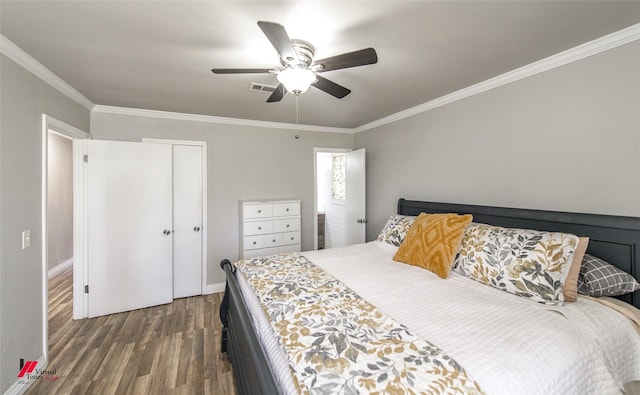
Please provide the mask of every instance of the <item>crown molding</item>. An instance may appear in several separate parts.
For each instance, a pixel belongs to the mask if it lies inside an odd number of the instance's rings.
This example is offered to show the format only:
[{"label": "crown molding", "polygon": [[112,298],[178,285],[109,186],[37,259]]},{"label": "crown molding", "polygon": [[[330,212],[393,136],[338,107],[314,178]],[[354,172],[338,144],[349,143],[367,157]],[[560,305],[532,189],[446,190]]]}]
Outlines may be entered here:
[{"label": "crown molding", "polygon": [[341,133],[353,134],[353,129],[348,128],[328,127],[312,125],[307,125],[253,120],[204,115],[182,113],[152,110],[110,106],[96,105],[91,112],[123,115],[138,116],[156,118],[201,122],[231,125],[279,129],[286,129],[300,131],[320,132]]},{"label": "crown molding", "polygon": [[610,34],[522,67],[419,105],[354,128],[342,128],[263,121],[171,112],[96,105],[0,33],[0,52],[4,54],[29,71],[87,109],[95,112],[148,117],[245,126],[319,132],[343,133],[352,134],[362,132],[419,114],[487,91],[608,50],[640,39],[640,24],[636,24],[624,29]]},{"label": "crown molding", "polygon": [[422,104],[399,112],[360,126],[353,129],[354,133],[365,131],[428,111],[475,95],[564,65],[640,39],[640,23],[629,27],[559,53],[522,67],[438,98]]},{"label": "crown molding", "polygon": [[0,34],[0,52],[4,54],[15,62],[41,79],[68,97],[89,110],[93,109],[95,104],[35,59],[29,55],[8,39],[4,35]]}]

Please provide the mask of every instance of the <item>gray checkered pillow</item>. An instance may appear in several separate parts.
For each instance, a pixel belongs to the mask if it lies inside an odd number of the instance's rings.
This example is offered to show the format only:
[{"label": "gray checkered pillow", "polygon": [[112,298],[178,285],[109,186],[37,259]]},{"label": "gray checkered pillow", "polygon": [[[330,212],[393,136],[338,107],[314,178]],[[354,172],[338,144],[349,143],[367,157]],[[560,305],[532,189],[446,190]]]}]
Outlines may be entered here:
[{"label": "gray checkered pillow", "polygon": [[640,290],[640,283],[629,274],[621,270],[597,257],[585,253],[581,266],[578,281],[578,293],[595,297],[606,296],[616,296],[625,294]]}]

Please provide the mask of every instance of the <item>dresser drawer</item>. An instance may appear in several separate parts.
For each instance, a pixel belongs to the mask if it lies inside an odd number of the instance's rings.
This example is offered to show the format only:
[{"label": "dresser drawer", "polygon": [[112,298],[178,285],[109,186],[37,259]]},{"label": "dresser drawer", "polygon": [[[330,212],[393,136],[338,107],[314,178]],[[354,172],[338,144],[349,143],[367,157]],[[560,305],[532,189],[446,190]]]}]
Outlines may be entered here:
[{"label": "dresser drawer", "polygon": [[273,232],[279,232],[300,231],[300,218],[292,218],[290,219],[285,219],[273,220]]},{"label": "dresser drawer", "polygon": [[269,217],[273,216],[273,204],[251,204],[249,205],[243,205],[243,218],[247,219],[254,218],[262,218]]},{"label": "dresser drawer", "polygon": [[243,238],[243,248],[244,250],[248,250],[259,249],[264,247],[264,241],[263,236],[257,235],[259,236],[248,236]]},{"label": "dresser drawer", "polygon": [[286,232],[282,234],[282,245],[286,245],[299,244],[300,242],[300,232],[298,231],[296,232]]},{"label": "dresser drawer", "polygon": [[286,245],[261,249],[249,250],[244,251],[243,258],[251,258],[281,253],[296,252],[301,252],[301,247],[299,243],[295,245]]},{"label": "dresser drawer", "polygon": [[265,220],[263,221],[248,221],[243,223],[243,234],[244,236],[265,234],[273,232],[273,221],[269,220]]},{"label": "dresser drawer", "polygon": [[282,245],[282,234],[280,233],[274,233],[276,234],[271,234],[262,236],[263,238],[263,247],[265,248],[278,246]]},{"label": "dresser drawer", "polygon": [[296,216],[300,215],[300,206],[299,202],[292,202],[288,203],[273,203],[273,217],[286,216]]}]

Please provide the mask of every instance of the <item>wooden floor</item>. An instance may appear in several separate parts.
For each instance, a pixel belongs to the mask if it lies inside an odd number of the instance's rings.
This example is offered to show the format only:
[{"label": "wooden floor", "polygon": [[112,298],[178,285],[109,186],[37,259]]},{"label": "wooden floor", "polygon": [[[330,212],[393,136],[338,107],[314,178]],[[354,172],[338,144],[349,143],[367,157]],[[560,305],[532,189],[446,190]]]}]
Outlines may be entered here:
[{"label": "wooden floor", "polygon": [[179,299],[170,304],[90,319],[72,321],[72,272],[70,268],[49,280],[49,363],[46,371],[54,370],[58,378],[54,380],[36,380],[25,394],[235,394],[230,364],[224,355],[220,353],[221,326],[218,315],[222,293]]}]

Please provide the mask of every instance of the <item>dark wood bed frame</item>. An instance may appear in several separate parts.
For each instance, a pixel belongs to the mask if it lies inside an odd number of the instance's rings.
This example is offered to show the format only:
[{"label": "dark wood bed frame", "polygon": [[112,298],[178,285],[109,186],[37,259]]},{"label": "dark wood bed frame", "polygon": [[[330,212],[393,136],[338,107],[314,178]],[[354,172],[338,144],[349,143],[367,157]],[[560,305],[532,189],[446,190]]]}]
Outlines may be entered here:
[{"label": "dark wood bed frame", "polygon": [[[640,281],[640,218],[508,208],[418,201],[399,199],[397,213],[407,215],[417,215],[422,212],[431,213],[459,213],[472,214],[474,222],[491,224],[499,226],[564,232],[590,237],[587,253],[597,256],[615,265]],[[227,280],[225,292],[220,311],[220,317],[224,327],[222,335],[222,352],[226,352],[232,365],[237,393],[241,395],[278,394],[278,389],[266,356],[258,339],[235,276],[235,267],[226,259],[219,263],[225,272]],[[640,308],[640,291],[619,298]]]}]

